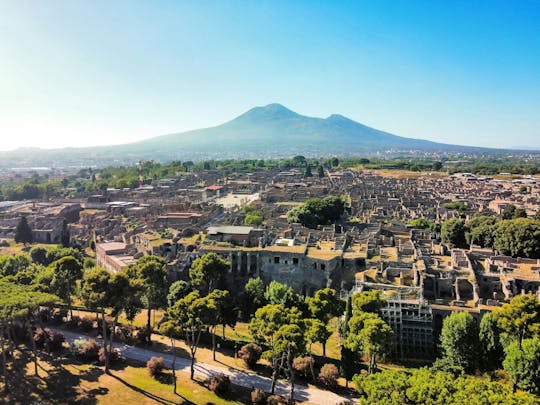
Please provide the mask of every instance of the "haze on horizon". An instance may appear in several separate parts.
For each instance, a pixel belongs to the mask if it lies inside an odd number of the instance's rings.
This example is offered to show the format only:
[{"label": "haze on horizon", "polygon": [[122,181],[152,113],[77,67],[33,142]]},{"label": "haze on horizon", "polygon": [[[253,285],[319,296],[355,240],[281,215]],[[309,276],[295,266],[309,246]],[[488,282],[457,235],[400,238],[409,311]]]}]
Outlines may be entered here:
[{"label": "haze on horizon", "polygon": [[515,3],[504,1],[385,1],[339,2],[224,2],[60,1],[0,0],[0,151],[30,146],[44,148],[120,144],[161,135],[222,124],[255,106],[278,102],[301,114],[320,117],[341,114],[369,126],[403,136],[453,144],[495,147],[540,147],[540,2],[532,0]]}]

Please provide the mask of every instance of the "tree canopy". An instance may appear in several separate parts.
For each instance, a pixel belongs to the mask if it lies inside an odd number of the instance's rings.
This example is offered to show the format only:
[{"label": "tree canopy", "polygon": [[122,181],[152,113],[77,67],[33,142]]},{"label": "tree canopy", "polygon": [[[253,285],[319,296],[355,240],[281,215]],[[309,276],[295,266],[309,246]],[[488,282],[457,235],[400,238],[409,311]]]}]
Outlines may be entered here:
[{"label": "tree canopy", "polygon": [[325,225],[333,223],[340,218],[344,210],[344,203],[340,197],[332,196],[328,196],[323,198],[313,198],[309,199],[303,204],[290,210],[287,214],[288,222],[293,223],[297,222],[309,228],[317,228],[318,225]]}]

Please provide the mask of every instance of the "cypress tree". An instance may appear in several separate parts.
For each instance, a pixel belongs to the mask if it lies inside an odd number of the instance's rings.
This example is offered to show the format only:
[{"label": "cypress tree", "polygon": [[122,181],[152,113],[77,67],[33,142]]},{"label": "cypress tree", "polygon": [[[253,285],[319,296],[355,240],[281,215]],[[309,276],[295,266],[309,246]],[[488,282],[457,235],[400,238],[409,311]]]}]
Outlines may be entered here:
[{"label": "cypress tree", "polygon": [[[359,366],[359,362],[358,357],[354,352],[349,349],[342,343],[341,348],[341,359],[340,366],[341,372],[343,376],[346,380],[346,387],[348,387],[348,384],[355,374]],[[348,329],[348,324],[349,320],[352,316],[352,304],[351,295],[347,299],[344,321],[341,330],[341,338],[343,343],[346,340],[349,328]]]},{"label": "cypress tree", "polygon": [[62,225],[62,229],[60,235],[60,242],[63,247],[69,247],[70,245],[70,235],[66,220],[64,218]]},{"label": "cypress tree", "polygon": [[33,239],[32,231],[28,223],[26,216],[23,215],[20,220],[16,228],[15,235],[15,242],[20,243],[32,243]]}]

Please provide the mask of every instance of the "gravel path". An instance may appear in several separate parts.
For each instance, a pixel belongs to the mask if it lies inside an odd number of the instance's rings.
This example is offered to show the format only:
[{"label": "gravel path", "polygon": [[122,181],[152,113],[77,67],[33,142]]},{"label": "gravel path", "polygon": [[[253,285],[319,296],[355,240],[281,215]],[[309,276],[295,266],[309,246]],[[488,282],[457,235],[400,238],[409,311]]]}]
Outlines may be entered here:
[{"label": "gravel path", "polygon": [[[249,388],[260,388],[266,392],[270,392],[271,382],[270,378],[247,372],[231,368],[204,363],[195,362],[195,373],[198,378],[206,378],[219,373],[223,373],[229,376],[232,383],[241,386]],[[332,405],[348,399],[335,393],[328,391],[297,384],[295,386],[295,400],[320,405]],[[153,351],[148,349],[131,346],[121,343],[114,343],[113,347],[119,350],[123,357],[146,363],[150,358],[155,356],[164,358],[167,367],[172,367],[172,355]],[[190,360],[188,359],[177,357],[175,369],[181,372],[190,374]],[[63,333],[69,343],[77,339],[89,339],[87,335],[72,332],[53,328],[57,331]],[[276,393],[287,396],[289,392],[290,387],[288,383],[279,380],[276,386]]]}]

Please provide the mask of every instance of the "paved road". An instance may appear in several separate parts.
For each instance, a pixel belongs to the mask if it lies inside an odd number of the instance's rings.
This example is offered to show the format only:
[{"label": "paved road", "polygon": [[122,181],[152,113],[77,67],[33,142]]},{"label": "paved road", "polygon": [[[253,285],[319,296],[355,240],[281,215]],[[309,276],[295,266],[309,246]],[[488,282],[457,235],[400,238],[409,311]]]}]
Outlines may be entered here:
[{"label": "paved road", "polygon": [[[195,373],[197,377],[207,378],[218,373],[223,373],[229,376],[232,383],[241,386],[249,388],[255,387],[263,390],[269,393],[271,386],[271,379],[267,377],[230,368],[197,362],[195,365]],[[295,399],[299,401],[320,405],[329,405],[339,403],[347,398],[331,392],[315,388],[311,388],[301,385],[295,385]],[[172,355],[141,348],[120,343],[114,343],[113,346],[121,352],[124,357],[146,363],[151,357],[156,356],[163,357],[168,367],[172,367]],[[190,374],[190,360],[177,357],[175,369],[181,372]],[[69,343],[81,338],[88,339],[87,335],[51,328],[64,334]],[[286,382],[278,381],[276,388],[276,393],[287,396],[289,392],[290,386]]]}]

